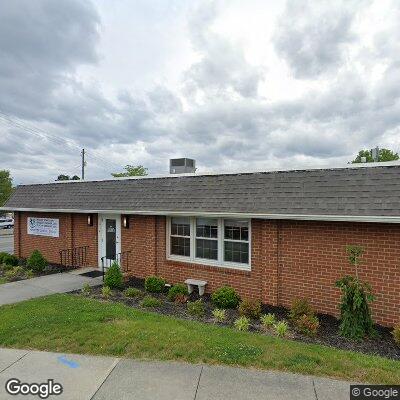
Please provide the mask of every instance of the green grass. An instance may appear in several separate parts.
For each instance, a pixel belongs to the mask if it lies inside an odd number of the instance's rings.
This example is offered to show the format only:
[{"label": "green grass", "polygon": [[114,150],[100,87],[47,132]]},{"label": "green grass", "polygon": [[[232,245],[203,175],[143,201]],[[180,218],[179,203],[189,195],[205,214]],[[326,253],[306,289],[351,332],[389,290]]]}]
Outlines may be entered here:
[{"label": "green grass", "polygon": [[394,384],[400,382],[400,362],[363,354],[338,350],[320,345],[311,345],[264,335],[239,331],[193,321],[181,320],[133,309],[118,303],[102,302],[81,296],[63,295],[52,296],[0,307],[0,346],[6,347],[25,348],[63,352],[110,355],[139,358],[235,365],[265,369],[272,369],[307,374],[336,377],[351,380],[384,384]]}]

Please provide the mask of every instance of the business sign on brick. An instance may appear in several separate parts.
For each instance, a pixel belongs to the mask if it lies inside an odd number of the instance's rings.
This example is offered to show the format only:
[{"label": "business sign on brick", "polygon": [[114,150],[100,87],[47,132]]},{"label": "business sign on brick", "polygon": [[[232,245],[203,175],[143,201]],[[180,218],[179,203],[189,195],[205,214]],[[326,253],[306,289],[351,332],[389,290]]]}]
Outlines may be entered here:
[{"label": "business sign on brick", "polygon": [[42,218],[28,217],[27,226],[27,233],[30,235],[44,236],[53,237],[59,237],[59,219],[46,218]]}]

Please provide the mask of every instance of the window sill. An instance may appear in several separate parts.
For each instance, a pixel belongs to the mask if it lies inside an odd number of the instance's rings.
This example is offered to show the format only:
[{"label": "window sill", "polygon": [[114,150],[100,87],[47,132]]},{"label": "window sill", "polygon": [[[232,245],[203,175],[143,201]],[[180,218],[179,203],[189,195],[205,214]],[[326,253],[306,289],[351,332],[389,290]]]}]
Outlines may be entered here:
[{"label": "window sill", "polygon": [[216,262],[212,262],[211,260],[203,259],[191,259],[187,257],[177,256],[173,256],[169,255],[166,260],[172,261],[176,261],[185,263],[190,264],[194,264],[225,269],[229,269],[242,271],[247,272],[251,272],[251,265],[244,265],[232,263],[223,263],[223,264]]}]

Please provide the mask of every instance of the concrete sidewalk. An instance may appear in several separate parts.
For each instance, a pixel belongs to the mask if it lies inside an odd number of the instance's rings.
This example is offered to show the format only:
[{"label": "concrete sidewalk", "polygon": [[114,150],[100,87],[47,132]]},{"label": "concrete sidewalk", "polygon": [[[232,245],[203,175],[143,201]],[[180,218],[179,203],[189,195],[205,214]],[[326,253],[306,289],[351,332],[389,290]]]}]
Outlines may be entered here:
[{"label": "concrete sidewalk", "polygon": [[0,399],[36,399],[40,397],[24,396],[11,396],[4,390],[7,379],[16,378],[25,383],[41,383],[51,379],[63,386],[63,395],[49,397],[56,399],[87,400],[91,399],[96,400],[110,399],[121,400],[127,399],[192,400],[217,400],[221,399],[238,400],[256,399],[277,400],[349,400],[349,382],[293,374],[216,366],[184,364],[186,363],[138,361],[126,359],[77,355],[69,355],[45,352],[5,349],[0,349]]},{"label": "concrete sidewalk", "polygon": [[81,269],[70,272],[59,273],[50,275],[42,276],[30,279],[8,283],[0,285],[0,306],[2,305],[14,303],[34,298],[57,293],[63,293],[81,289],[85,283],[91,286],[97,285],[102,283],[102,278],[91,278],[79,275],[87,270],[92,270],[92,268],[87,269]]}]

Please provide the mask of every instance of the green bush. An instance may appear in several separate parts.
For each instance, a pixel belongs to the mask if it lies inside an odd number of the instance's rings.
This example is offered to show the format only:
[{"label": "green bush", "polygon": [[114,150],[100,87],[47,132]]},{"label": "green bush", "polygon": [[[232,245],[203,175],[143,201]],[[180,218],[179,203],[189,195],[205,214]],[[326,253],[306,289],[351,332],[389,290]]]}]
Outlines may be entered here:
[{"label": "green bush", "polygon": [[183,304],[187,303],[188,299],[188,296],[184,295],[185,294],[178,293],[175,297],[175,298],[174,302],[179,304]]},{"label": "green bush", "polygon": [[237,307],[240,299],[233,288],[228,286],[223,286],[215,291],[212,295],[211,299],[213,303],[216,307],[224,309],[233,308]]},{"label": "green bush", "polygon": [[310,304],[308,300],[304,298],[300,299],[298,298],[293,301],[290,310],[289,317],[291,321],[295,324],[298,319],[304,315],[310,316],[314,316],[314,311]]},{"label": "green bush", "polygon": [[35,276],[34,272],[30,269],[28,270],[26,270],[25,273],[25,277],[26,279],[30,279],[34,277]]},{"label": "green bush", "polygon": [[183,284],[176,284],[171,287],[168,292],[168,299],[173,302],[175,301],[177,295],[180,294],[186,296],[188,296],[188,293],[187,286]]},{"label": "green bush", "polygon": [[31,254],[27,261],[27,265],[29,268],[33,270],[33,272],[38,273],[42,272],[47,266],[48,265],[47,261],[43,256],[39,250],[34,250]]},{"label": "green bush", "polygon": [[132,298],[141,296],[143,293],[141,290],[133,287],[128,287],[128,288],[124,290],[123,294],[127,297]]},{"label": "green bush", "polygon": [[400,346],[400,323],[395,326],[393,331],[392,334],[396,343]]},{"label": "green bush", "polygon": [[241,331],[249,331],[250,321],[247,317],[243,316],[238,318],[234,321],[234,324],[235,328]]},{"label": "green bush", "polygon": [[160,307],[162,305],[162,301],[152,296],[145,296],[142,301],[141,304],[143,307],[152,308]]},{"label": "green bush", "polygon": [[5,256],[9,253],[4,252],[0,252],[0,265],[3,264],[3,260],[4,256]]},{"label": "green bush", "polygon": [[90,295],[91,292],[91,288],[89,284],[87,283],[85,284],[84,284],[82,289],[81,292],[82,294],[86,296]]},{"label": "green bush", "polygon": [[189,314],[195,316],[199,317],[203,317],[205,314],[205,308],[204,304],[201,299],[196,301],[187,303],[187,309]]},{"label": "green bush", "polygon": [[284,321],[280,321],[274,325],[275,330],[278,336],[282,338],[286,336],[288,329],[288,324]]},{"label": "green bush", "polygon": [[258,300],[248,299],[244,299],[244,300],[240,302],[238,309],[240,315],[243,316],[250,318],[258,319],[260,317],[261,313],[261,302]]},{"label": "green bush", "polygon": [[106,286],[103,286],[102,290],[102,294],[103,298],[107,299],[112,295],[112,291],[110,287]]},{"label": "green bush", "polygon": [[340,308],[340,334],[345,337],[355,340],[360,340],[367,336],[375,334],[373,323],[370,311],[369,304],[373,299],[370,285],[359,280],[358,278],[350,276],[345,276],[345,277],[337,281],[336,286],[340,288],[342,293]]},{"label": "green bush", "polygon": [[166,282],[163,278],[155,276],[150,276],[146,278],[145,283],[145,290],[151,293],[160,293],[164,291],[165,286]]},{"label": "green bush", "polygon": [[107,270],[105,274],[104,281],[104,285],[109,287],[111,289],[121,289],[123,286],[123,275],[120,268],[119,264],[117,262],[113,262],[109,268]]},{"label": "green bush", "polygon": [[298,318],[295,324],[295,327],[297,331],[308,336],[316,336],[320,324],[318,319],[316,316],[312,316],[304,314],[299,318]]},{"label": "green bush", "polygon": [[268,328],[270,328],[275,325],[276,321],[276,318],[274,314],[270,313],[262,315],[260,319],[263,326],[263,327]]},{"label": "green bush", "polygon": [[1,258],[1,263],[11,266],[18,266],[19,261],[17,257],[14,255],[6,253],[2,253]]},{"label": "green bush", "polygon": [[226,318],[226,311],[225,309],[221,309],[215,308],[216,309],[212,310],[212,314],[214,318],[217,322],[223,322]]},{"label": "green bush", "polygon": [[5,272],[4,276],[7,281],[10,282],[18,280],[26,278],[25,277],[25,269],[20,266],[15,266]]}]

